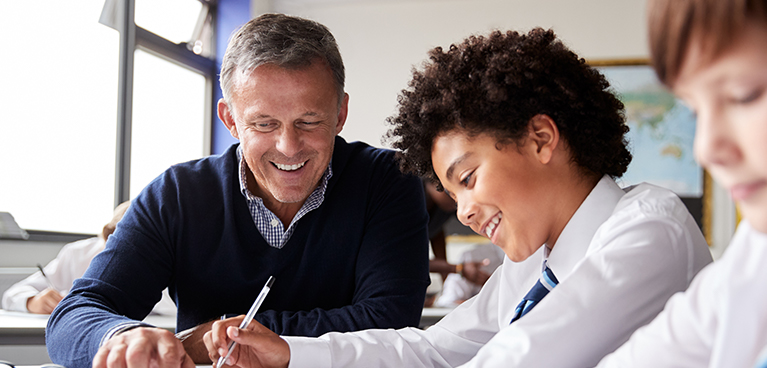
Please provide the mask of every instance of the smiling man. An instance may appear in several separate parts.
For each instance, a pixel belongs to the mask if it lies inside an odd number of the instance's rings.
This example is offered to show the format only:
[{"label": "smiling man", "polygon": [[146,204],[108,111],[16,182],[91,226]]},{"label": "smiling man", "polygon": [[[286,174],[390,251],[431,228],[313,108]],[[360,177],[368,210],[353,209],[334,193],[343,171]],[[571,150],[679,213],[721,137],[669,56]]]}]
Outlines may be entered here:
[{"label": "smiling man", "polygon": [[[221,82],[224,97],[218,104],[218,115],[232,135],[240,141],[222,154],[174,166],[148,185],[135,200],[100,254],[53,313],[46,336],[49,353],[53,361],[69,368],[100,367],[193,366],[195,362],[211,364],[202,337],[214,320],[245,314],[270,275],[276,279],[255,320],[282,335],[318,336],[328,332],[418,325],[428,281],[427,213],[420,179],[400,173],[392,151],[373,148],[360,142],[348,143],[338,136],[346,122],[349,97],[344,91],[344,68],[335,40],[326,27],[310,20],[268,13],[244,25],[231,39],[222,63]],[[141,322],[167,286],[178,308],[177,336]]]}]

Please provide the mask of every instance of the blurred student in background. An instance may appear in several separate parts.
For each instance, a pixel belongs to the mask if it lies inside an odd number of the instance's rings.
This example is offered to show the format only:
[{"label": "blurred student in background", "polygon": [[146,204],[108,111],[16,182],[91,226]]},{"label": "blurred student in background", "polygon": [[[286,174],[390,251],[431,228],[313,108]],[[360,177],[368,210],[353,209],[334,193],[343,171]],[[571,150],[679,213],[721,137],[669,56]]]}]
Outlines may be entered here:
[{"label": "blurred student in background", "polygon": [[700,272],[686,292],[675,295],[655,320],[635,333],[628,342],[600,363],[599,367],[767,367],[767,227],[767,77],[767,0],[654,0],[649,3],[649,24],[652,61],[660,80],[691,107],[697,116],[695,143],[696,160],[730,193],[744,217],[724,255],[719,261]]},{"label": "blurred student in background", "polygon": [[[7,289],[2,298],[2,308],[6,310],[42,314],[50,314],[59,302],[68,292],[74,280],[81,277],[84,273],[94,256],[103,250],[108,236],[114,232],[116,226],[129,206],[130,202],[124,202],[117,207],[110,222],[105,225],[98,236],[81,240],[64,245],[58,255],[43,268],[45,276],[39,271],[20,281]],[[153,314],[174,315],[176,307],[165,290],[160,302],[153,308]]]}]

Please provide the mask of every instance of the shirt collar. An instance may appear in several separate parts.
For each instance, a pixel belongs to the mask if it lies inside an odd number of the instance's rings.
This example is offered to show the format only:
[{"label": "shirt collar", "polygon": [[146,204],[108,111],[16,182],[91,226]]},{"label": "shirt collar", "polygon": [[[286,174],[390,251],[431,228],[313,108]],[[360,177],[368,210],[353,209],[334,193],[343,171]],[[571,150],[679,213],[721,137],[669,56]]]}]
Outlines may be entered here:
[{"label": "shirt collar", "polygon": [[568,222],[558,238],[557,242],[550,252],[547,263],[559,280],[567,278],[575,266],[585,255],[598,229],[612,214],[618,202],[625,193],[610,176],[604,175]]}]

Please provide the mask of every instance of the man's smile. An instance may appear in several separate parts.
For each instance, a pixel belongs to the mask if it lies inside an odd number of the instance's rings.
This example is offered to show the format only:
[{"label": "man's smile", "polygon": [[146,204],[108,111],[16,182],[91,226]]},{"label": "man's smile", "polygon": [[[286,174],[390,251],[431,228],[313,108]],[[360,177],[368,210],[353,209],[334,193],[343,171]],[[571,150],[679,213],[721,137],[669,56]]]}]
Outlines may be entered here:
[{"label": "man's smile", "polygon": [[291,165],[281,164],[272,162],[272,164],[280,170],[285,171],[294,171],[299,169],[305,165],[307,161],[305,161],[300,163]]}]

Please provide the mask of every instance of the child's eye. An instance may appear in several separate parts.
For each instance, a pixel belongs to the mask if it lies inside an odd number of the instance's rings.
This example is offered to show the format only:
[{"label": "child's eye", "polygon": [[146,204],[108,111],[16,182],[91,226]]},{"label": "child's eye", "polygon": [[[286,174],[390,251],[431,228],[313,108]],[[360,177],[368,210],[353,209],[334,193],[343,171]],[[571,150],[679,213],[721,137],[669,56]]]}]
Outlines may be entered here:
[{"label": "child's eye", "polygon": [[472,171],[465,176],[465,177],[461,179],[460,184],[464,186],[468,186],[470,181],[472,177],[474,172]]},{"label": "child's eye", "polygon": [[736,103],[743,104],[747,104],[752,102],[760,98],[763,92],[763,89],[759,89],[755,90],[743,97],[737,98],[734,99]]}]

